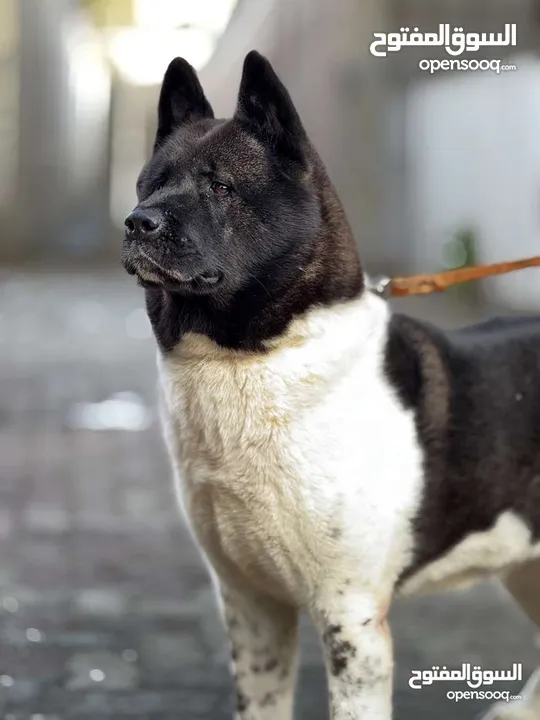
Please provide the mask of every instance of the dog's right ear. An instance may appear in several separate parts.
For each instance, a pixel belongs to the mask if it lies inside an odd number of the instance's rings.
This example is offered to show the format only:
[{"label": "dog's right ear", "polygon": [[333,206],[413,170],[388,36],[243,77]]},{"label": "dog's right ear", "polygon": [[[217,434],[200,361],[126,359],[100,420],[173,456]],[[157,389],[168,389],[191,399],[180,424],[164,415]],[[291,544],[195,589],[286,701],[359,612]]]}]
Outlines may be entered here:
[{"label": "dog's right ear", "polygon": [[170,64],[165,74],[160,94],[158,110],[158,126],[155,144],[156,148],[176,129],[188,122],[208,118],[212,119],[215,115],[206,97],[193,67],[184,58],[175,58]]}]

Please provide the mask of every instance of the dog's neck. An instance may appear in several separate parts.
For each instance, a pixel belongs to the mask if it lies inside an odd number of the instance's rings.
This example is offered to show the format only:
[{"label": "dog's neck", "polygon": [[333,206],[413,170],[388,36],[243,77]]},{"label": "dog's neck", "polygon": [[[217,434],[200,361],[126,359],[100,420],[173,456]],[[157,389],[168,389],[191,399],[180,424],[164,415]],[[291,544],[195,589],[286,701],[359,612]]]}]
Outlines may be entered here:
[{"label": "dog's neck", "polygon": [[257,279],[228,297],[217,295],[188,297],[159,288],[146,289],[146,301],[148,312],[158,344],[164,352],[173,349],[187,332],[193,332],[205,335],[222,347],[241,350],[265,350],[265,341],[281,335],[293,320],[315,306],[326,306],[359,296],[364,286],[363,275],[351,229],[337,195],[321,166],[317,162],[314,171],[318,176],[321,222],[317,235],[310,246],[300,248],[281,262],[274,262],[268,265]]}]

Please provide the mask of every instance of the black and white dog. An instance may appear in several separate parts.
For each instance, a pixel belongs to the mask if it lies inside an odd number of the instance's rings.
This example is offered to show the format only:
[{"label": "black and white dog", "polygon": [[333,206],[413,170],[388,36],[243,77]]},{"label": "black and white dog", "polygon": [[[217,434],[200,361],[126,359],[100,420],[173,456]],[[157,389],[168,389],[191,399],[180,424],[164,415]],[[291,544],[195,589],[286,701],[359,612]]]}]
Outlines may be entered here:
[{"label": "black and white dog", "polygon": [[325,653],[333,720],[387,720],[391,719],[392,647],[386,615],[395,594],[440,590],[498,572],[534,620],[540,616],[540,498],[540,319],[497,320],[449,334],[405,316],[391,314],[387,303],[367,289],[354,240],[341,205],[286,90],[265,59],[255,52],[246,56],[235,117],[217,121],[191,65],[178,58],[168,68],[161,91],[156,147],[138,182],[139,205],[127,219],[123,263],[145,289],[148,312],[159,347],[159,372],[165,433],[176,473],[179,497],[212,571],[231,641],[238,700],[237,717],[243,720],[291,720],[297,659],[298,610],[306,609],[318,630]]}]

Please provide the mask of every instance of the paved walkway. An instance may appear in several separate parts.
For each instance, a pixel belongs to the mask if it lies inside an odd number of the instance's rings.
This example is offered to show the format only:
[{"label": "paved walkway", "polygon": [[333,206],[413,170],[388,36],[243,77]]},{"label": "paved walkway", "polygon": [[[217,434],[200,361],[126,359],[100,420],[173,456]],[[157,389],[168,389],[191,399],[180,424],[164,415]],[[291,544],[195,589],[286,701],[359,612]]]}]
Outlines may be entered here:
[{"label": "paved walkway", "polygon": [[[0,718],[7,720],[109,719],[144,720],[230,719],[230,689],[225,641],[204,568],[175,508],[168,466],[156,421],[154,398],[154,347],[142,307],[142,292],[124,275],[26,276],[4,274],[0,280]],[[412,692],[407,683],[411,670],[470,662],[488,668],[505,668],[522,661],[529,672],[539,662],[532,627],[496,586],[486,585],[470,593],[397,604],[392,621],[397,651],[396,720],[473,719],[482,703],[454,705],[445,699],[443,686]],[[297,718],[313,720],[326,719],[325,688],[317,643],[307,627],[302,636],[304,650]]]}]

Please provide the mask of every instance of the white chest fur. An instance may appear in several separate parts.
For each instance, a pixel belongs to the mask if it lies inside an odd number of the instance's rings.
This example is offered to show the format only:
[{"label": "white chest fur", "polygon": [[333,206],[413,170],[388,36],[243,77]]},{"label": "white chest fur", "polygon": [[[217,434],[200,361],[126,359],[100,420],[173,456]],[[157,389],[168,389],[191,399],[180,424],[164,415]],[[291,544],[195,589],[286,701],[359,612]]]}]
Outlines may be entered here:
[{"label": "white chest fur", "polygon": [[294,322],[285,336],[274,342],[266,355],[225,351],[203,336],[187,335],[173,354],[159,358],[165,434],[175,466],[181,499],[198,539],[219,574],[269,587],[274,594],[301,602],[322,579],[331,584],[361,574],[364,582],[387,591],[409,559],[411,547],[410,519],[418,506],[422,481],[421,460],[412,414],[403,409],[381,369],[389,314],[385,303],[367,292],[362,298],[330,309],[319,309]]}]

